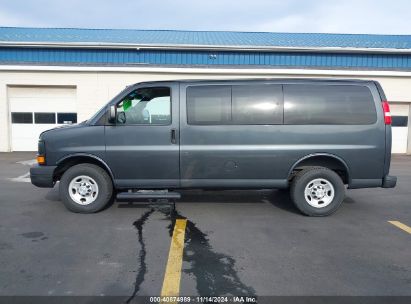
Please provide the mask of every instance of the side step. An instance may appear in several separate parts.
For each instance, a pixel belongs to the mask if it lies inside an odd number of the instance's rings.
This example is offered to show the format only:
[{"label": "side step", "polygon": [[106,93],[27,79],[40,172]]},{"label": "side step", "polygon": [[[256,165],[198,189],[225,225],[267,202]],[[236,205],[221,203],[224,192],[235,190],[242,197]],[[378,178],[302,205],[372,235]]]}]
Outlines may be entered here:
[{"label": "side step", "polygon": [[119,192],[116,197],[117,202],[118,201],[124,201],[128,202],[133,201],[137,201],[143,199],[162,199],[177,200],[181,198],[181,194],[177,192],[173,192],[163,191],[162,190],[158,191],[152,190],[154,191],[148,190],[140,190],[142,191],[132,192]]}]

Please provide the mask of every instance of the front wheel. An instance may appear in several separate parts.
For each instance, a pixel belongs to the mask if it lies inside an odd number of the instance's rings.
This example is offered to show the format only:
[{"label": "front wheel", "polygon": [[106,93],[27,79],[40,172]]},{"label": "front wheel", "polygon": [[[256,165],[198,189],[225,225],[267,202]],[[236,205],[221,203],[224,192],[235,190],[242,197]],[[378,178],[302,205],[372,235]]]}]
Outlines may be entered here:
[{"label": "front wheel", "polygon": [[92,164],[79,164],[68,169],[63,175],[60,182],[60,197],[66,208],[73,212],[80,213],[93,213],[101,210],[108,205],[112,198],[113,192],[113,185],[110,177],[104,169]]},{"label": "front wheel", "polygon": [[291,185],[291,190],[290,192],[292,200],[299,210],[306,215],[311,216],[326,216],[332,214],[338,209],[345,197],[345,188],[342,179],[334,171],[321,167],[313,167],[315,168],[304,169],[296,175]]}]

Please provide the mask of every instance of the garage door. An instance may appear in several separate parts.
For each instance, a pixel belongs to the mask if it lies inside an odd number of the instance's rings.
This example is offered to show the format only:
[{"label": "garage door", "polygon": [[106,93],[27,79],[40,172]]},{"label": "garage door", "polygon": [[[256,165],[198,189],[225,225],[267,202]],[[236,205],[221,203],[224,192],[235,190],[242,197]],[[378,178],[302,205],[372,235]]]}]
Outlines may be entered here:
[{"label": "garage door", "polygon": [[408,130],[408,126],[409,104],[402,105],[398,104],[390,104],[391,115],[393,119],[392,126],[392,153],[407,153]]},{"label": "garage door", "polygon": [[48,87],[9,87],[8,92],[10,110],[11,132],[11,147],[12,151],[36,151],[38,139],[41,132],[65,124],[77,123],[76,102],[76,88]]}]

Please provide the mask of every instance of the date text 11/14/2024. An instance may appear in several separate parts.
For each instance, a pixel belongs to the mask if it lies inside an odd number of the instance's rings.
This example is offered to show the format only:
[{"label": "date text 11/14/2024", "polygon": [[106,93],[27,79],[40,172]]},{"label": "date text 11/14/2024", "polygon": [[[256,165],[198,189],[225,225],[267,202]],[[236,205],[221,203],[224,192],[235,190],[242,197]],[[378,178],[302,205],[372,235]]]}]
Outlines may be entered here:
[{"label": "date text 11/14/2024", "polygon": [[257,303],[257,297],[249,296],[197,296],[193,297],[185,296],[164,296],[160,297],[150,297],[150,302],[153,303]]}]

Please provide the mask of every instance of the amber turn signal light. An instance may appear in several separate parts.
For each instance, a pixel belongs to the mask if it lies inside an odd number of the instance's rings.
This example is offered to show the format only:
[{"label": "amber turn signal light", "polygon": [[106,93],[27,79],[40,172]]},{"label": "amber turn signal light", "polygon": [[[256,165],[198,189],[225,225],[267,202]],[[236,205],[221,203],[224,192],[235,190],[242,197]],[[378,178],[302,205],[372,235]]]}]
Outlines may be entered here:
[{"label": "amber turn signal light", "polygon": [[39,155],[37,157],[37,163],[41,165],[44,165],[46,163],[45,156]]}]

